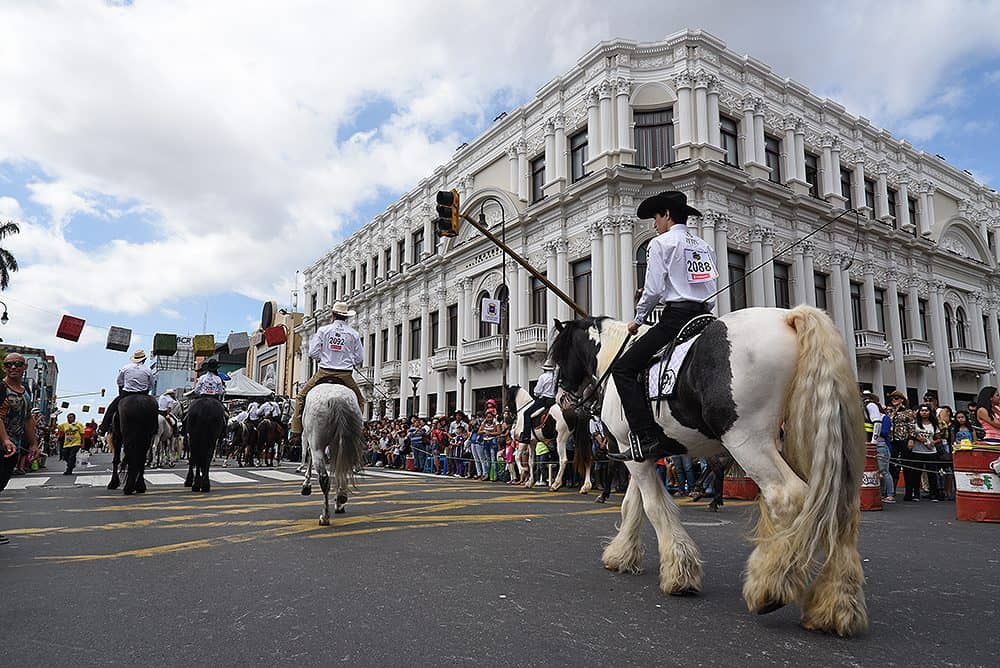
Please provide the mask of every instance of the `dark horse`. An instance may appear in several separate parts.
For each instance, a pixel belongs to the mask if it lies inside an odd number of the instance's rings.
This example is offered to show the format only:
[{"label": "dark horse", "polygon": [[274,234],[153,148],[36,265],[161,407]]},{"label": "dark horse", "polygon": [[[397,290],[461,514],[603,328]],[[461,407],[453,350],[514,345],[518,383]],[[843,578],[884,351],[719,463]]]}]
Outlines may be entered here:
[{"label": "dark horse", "polygon": [[[280,464],[281,452],[281,446],[284,440],[285,429],[278,421],[268,418],[262,418],[257,426],[255,443],[257,455],[261,466],[276,466],[275,457]],[[253,456],[249,465],[253,466]]]},{"label": "dark horse", "polygon": [[188,410],[186,426],[190,453],[188,474],[184,486],[190,486],[194,492],[210,492],[209,468],[215,448],[226,426],[225,410],[221,401],[214,397],[204,396],[192,401]]},{"label": "dark horse", "polygon": [[158,418],[157,401],[153,396],[142,394],[122,396],[118,406],[118,411],[113,424],[112,436],[114,451],[112,478],[107,488],[111,490],[119,488],[119,467],[123,447],[126,468],[123,494],[128,495],[146,492],[146,486],[143,476],[147,453],[158,430]]}]

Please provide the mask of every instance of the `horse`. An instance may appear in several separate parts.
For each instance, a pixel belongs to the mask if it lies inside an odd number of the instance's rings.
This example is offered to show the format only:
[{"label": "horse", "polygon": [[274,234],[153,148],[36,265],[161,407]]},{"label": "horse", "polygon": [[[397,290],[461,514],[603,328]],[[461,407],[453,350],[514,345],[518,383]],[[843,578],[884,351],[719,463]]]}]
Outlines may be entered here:
[{"label": "horse", "polygon": [[285,431],[283,426],[276,420],[269,418],[262,418],[257,426],[256,445],[258,456],[263,466],[276,466],[275,458],[280,464],[280,448],[283,442]]},{"label": "horse", "polygon": [[227,424],[227,430],[231,436],[226,449],[224,466],[228,466],[228,462],[231,457],[236,459],[238,466],[243,466],[243,458],[248,443],[249,433],[249,428],[242,422],[233,417]]},{"label": "horse", "polygon": [[114,452],[112,474],[107,489],[112,490],[117,489],[121,483],[119,475],[119,466],[123,450],[126,469],[123,493],[127,495],[146,492],[146,484],[143,477],[147,454],[158,428],[158,412],[156,399],[148,394],[133,394],[123,396],[119,401],[117,414],[114,419],[112,430],[112,440]]},{"label": "horse", "polygon": [[321,526],[329,525],[330,468],[332,464],[336,487],[335,514],[345,513],[349,487],[353,486],[355,471],[364,464],[365,445],[363,435],[363,419],[354,390],[342,385],[322,384],[311,389],[306,397],[303,412],[303,424],[302,445],[304,454],[307,450],[310,454],[301,491],[302,495],[310,495],[312,470],[315,466],[324,498],[324,509],[318,521]]},{"label": "horse", "polygon": [[192,401],[188,409],[185,428],[189,443],[190,456],[189,461],[189,470],[184,484],[196,492],[210,492],[209,469],[215,448],[226,426],[225,408],[220,400],[213,396],[203,396]]},{"label": "horse", "polygon": [[[805,305],[793,309],[749,308],[729,313],[708,324],[692,346],[678,374],[674,396],[653,406],[657,421],[667,436],[686,447],[691,456],[710,456],[727,450],[760,487],[760,514],[745,575],[743,596],[750,611],[764,615],[792,602],[800,603],[802,627],[850,637],[868,628],[863,572],[857,546],[859,522],[859,489],[865,456],[863,422],[854,373],[843,339],[827,313]],[[640,506],[654,526],[659,546],[661,591],[671,594],[694,594],[702,589],[701,553],[680,523],[678,509],[655,473],[655,461],[627,462],[632,477],[622,505],[620,530],[602,552],[605,568],[634,574],[641,571]],[[548,358],[560,368],[560,393],[578,397],[595,386],[629,340],[625,323],[604,317],[560,322]],[[622,451],[627,450],[629,427],[612,377],[605,388],[601,417]]]},{"label": "horse", "polygon": [[[531,430],[532,442],[528,444],[529,459],[527,489],[533,486],[535,450],[533,444],[539,441],[551,442],[555,438],[559,459],[559,468],[555,479],[551,482],[550,491],[556,491],[561,488],[568,460],[567,445],[570,435],[574,435],[577,446],[574,452],[574,467],[579,475],[586,477],[579,493],[586,494],[592,489],[591,470],[592,454],[590,444],[589,423],[588,419],[580,419],[578,415],[566,416],[559,404],[553,404],[548,411],[548,420]],[[522,387],[515,385],[509,388],[509,404],[515,408],[515,423],[511,433],[521,435],[524,423],[526,410],[533,400],[530,394]]]},{"label": "horse", "polygon": [[148,466],[151,458],[153,464],[158,468],[165,464],[172,469],[176,463],[178,431],[174,423],[161,413],[158,417],[158,430],[153,442],[152,452],[147,460]]}]

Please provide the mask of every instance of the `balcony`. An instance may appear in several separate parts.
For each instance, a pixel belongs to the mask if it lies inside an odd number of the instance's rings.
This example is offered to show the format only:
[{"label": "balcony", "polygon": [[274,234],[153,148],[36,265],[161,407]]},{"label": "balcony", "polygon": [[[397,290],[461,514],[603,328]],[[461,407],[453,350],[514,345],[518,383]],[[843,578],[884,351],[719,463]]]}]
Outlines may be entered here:
[{"label": "balcony", "polygon": [[435,371],[455,371],[457,367],[457,347],[452,346],[437,348],[437,352],[431,357],[431,368]]},{"label": "balcony", "polygon": [[965,348],[950,348],[949,352],[951,367],[953,371],[963,371],[981,374],[990,372],[994,367],[987,353]]},{"label": "balcony", "polygon": [[497,364],[501,363],[503,357],[502,352],[503,340],[502,336],[496,335],[462,343],[462,363],[466,365],[488,364],[492,363]]},{"label": "balcony", "polygon": [[381,369],[381,381],[388,383],[395,383],[397,386],[400,381],[401,362],[397,360],[383,362]]},{"label": "balcony", "polygon": [[516,328],[514,334],[513,349],[515,353],[521,355],[544,354],[547,352],[547,337],[548,333],[545,325],[537,324]]},{"label": "balcony", "polygon": [[855,338],[856,355],[863,358],[882,359],[888,358],[890,354],[889,347],[886,341],[884,333],[870,330],[857,330],[854,332]]},{"label": "balcony", "polygon": [[904,363],[924,365],[928,365],[934,362],[934,355],[932,347],[928,342],[917,339],[905,339],[903,342],[903,355]]},{"label": "balcony", "polygon": [[354,370],[355,375],[361,377],[360,383],[363,387],[368,386],[369,387],[374,384],[374,367],[369,366]]}]

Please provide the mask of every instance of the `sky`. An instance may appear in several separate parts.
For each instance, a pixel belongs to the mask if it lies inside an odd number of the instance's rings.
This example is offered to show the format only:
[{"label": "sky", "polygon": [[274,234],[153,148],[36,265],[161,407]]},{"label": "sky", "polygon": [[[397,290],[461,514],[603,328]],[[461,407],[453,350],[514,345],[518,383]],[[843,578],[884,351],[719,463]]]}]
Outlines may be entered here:
[{"label": "sky", "polygon": [[[479,135],[499,112],[516,108],[601,41],[617,37],[652,42],[684,28],[702,28],[809,88],[997,188],[1000,183],[1000,125],[1000,1],[808,2],[641,1],[614,3],[564,0],[560,3],[411,1],[339,2],[6,0],[0,8],[0,219],[18,222],[21,232],[0,242],[21,264],[1,298],[7,305],[10,322],[0,327],[3,342],[47,348],[60,364],[59,395],[112,390],[116,373],[128,354],[104,350],[108,325],[133,329],[132,349],[149,349],[153,332],[212,333],[221,341],[232,331],[253,331],[264,299],[289,306],[298,268],[306,267],[450,158],[457,146]],[[83,337],[76,344],[54,337],[62,313],[87,319]]]}]

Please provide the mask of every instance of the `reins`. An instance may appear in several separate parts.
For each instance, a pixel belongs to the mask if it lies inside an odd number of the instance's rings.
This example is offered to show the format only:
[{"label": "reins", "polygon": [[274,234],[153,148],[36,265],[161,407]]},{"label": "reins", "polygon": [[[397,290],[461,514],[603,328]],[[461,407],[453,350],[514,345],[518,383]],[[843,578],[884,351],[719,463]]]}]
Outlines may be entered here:
[{"label": "reins", "polygon": [[595,396],[600,389],[607,381],[615,364],[624,352],[633,335],[630,331],[626,336],[616,354],[604,373],[591,388],[589,392],[578,401],[573,402],[574,407],[580,407],[589,403]]}]

